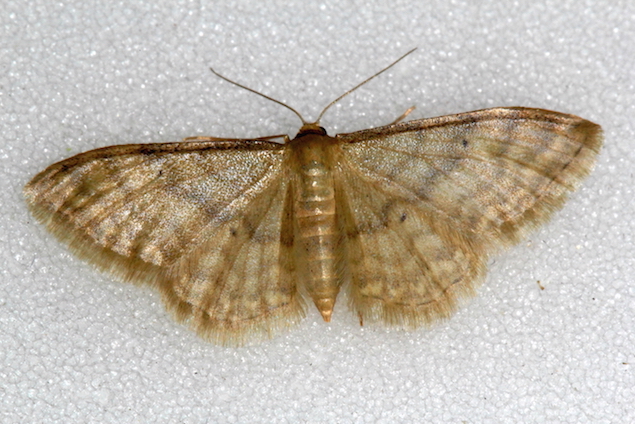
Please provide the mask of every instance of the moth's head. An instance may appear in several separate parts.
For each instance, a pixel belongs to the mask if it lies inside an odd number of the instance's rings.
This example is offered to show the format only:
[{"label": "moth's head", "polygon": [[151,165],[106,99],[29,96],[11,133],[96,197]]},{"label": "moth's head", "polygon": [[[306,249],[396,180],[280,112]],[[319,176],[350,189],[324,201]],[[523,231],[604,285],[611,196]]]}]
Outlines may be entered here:
[{"label": "moth's head", "polygon": [[305,123],[303,124],[295,138],[299,138],[310,134],[317,135],[326,136],[327,134],[326,130],[320,126],[318,122],[313,123]]}]

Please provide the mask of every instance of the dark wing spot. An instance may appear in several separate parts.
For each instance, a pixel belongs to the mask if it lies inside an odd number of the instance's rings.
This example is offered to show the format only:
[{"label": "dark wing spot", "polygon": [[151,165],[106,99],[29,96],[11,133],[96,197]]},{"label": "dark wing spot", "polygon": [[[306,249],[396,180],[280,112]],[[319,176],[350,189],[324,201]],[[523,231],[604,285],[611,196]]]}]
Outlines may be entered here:
[{"label": "dark wing spot", "polygon": [[462,140],[463,147],[465,147],[465,149],[468,145],[469,144],[467,140],[465,139]]},{"label": "dark wing spot", "polygon": [[407,218],[407,214],[405,212],[401,215],[400,220],[400,222],[404,222]]},{"label": "dark wing spot", "polygon": [[140,147],[138,151],[139,154],[146,155],[152,155],[156,153],[156,149],[154,149],[150,147]]}]

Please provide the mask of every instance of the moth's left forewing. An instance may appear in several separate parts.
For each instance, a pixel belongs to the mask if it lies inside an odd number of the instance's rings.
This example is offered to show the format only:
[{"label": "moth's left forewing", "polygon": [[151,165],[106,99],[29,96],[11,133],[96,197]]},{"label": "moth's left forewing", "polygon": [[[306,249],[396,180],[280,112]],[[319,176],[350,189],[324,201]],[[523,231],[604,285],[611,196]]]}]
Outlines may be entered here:
[{"label": "moth's left forewing", "polygon": [[[185,142],[112,146],[81,153],[52,165],[34,177],[23,189],[27,204],[36,218],[45,224],[54,235],[78,249],[76,253],[82,255],[83,244],[78,241],[85,238],[97,248],[107,250],[126,258],[135,258],[159,266],[169,266],[188,250],[207,227],[231,218],[232,214],[244,208],[250,201],[281,170],[284,153],[281,146],[275,143],[258,143],[245,140],[224,142]],[[102,260],[97,251],[86,259],[101,267],[110,268],[109,260]]]},{"label": "moth's left forewing", "polygon": [[279,329],[297,322],[302,315],[302,303],[296,292],[296,283],[291,277],[293,264],[288,241],[290,203],[285,145],[267,141],[206,139],[186,142],[113,146],[82,153],[52,165],[37,175],[25,186],[24,193],[28,205],[35,217],[76,254],[100,268],[131,282],[151,284],[161,290],[167,305],[180,320],[188,320],[199,334],[224,344],[240,344],[267,336]]}]

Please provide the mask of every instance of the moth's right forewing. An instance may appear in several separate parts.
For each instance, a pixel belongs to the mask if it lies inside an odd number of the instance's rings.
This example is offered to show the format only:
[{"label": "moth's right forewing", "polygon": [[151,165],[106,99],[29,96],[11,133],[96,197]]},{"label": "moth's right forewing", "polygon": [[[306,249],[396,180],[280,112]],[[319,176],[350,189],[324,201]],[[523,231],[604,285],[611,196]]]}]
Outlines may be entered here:
[{"label": "moth's right forewing", "polygon": [[520,239],[527,231],[546,221],[563,203],[568,195],[590,171],[602,142],[600,126],[574,116],[538,109],[516,108],[498,108],[403,123],[337,136],[341,150],[339,204],[344,205],[350,257],[348,272],[351,276],[351,298],[354,309],[362,316],[397,324],[416,325],[449,315],[455,307],[457,298],[472,294],[485,270],[486,258],[493,252]]},{"label": "moth's right forewing", "polygon": [[419,200],[437,213],[448,217],[465,230],[481,234],[485,243],[489,238],[491,247],[516,242],[530,230],[543,223],[563,204],[569,194],[591,170],[602,143],[602,134],[599,126],[579,117],[540,109],[520,108],[496,108],[460,114],[420,120],[349,134],[337,135],[347,158],[360,173],[415,201]]}]

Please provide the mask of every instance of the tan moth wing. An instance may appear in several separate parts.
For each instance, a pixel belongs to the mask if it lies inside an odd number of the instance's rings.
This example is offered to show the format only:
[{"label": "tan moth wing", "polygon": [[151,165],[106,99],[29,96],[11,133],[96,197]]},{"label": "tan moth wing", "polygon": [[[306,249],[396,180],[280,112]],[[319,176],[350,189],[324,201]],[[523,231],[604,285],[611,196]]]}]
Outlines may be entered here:
[{"label": "tan moth wing", "polygon": [[601,127],[578,117],[546,110],[522,108],[497,108],[435,118],[419,120],[337,136],[342,150],[336,190],[348,246],[349,299],[354,310],[365,320],[410,326],[415,326],[450,315],[454,310],[458,299],[472,293],[484,274],[488,255],[503,247],[517,242],[530,230],[547,221],[552,213],[561,207],[568,195],[590,171],[602,143]]},{"label": "tan moth wing", "polygon": [[290,228],[291,203],[288,194],[288,174],[284,165],[286,153],[283,145],[265,141],[209,141],[113,146],[83,153],[52,165],[35,177],[24,189],[27,202],[35,217],[60,239],[69,244],[76,255],[130,282],[151,284],[161,290],[166,303],[180,321],[187,320],[202,336],[224,344],[241,344],[246,341],[270,336],[274,330],[296,323],[304,314],[303,304],[297,292],[290,250],[293,234]]}]

